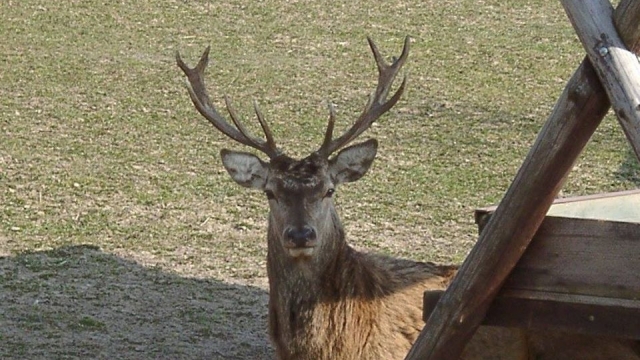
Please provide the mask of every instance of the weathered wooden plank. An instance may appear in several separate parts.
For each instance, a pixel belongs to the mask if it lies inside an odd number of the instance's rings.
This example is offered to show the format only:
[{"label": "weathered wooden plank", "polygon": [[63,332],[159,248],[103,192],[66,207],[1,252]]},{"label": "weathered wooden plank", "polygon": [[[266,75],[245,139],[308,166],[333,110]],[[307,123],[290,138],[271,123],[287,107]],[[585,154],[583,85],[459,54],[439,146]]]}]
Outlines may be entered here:
[{"label": "weathered wooden plank", "polygon": [[[538,330],[551,330],[566,331],[591,335],[625,338],[640,339],[640,321],[632,321],[640,317],[640,300],[614,299],[602,297],[544,292],[513,290],[503,289],[494,300],[481,324],[489,326],[517,327]],[[433,308],[433,301],[442,295],[445,291],[425,291],[425,297],[423,319],[427,320]]]},{"label": "weathered wooden plank", "polygon": [[[610,201],[616,201],[625,202],[625,199],[616,200],[616,198],[623,198],[631,196],[632,197],[640,194],[640,189],[634,189],[632,190],[628,190],[613,192],[601,193],[588,195],[559,198],[555,199],[552,205],[574,203],[595,201],[607,199],[613,199]],[[475,212],[476,217],[485,215],[485,214],[494,212],[497,208],[497,204],[476,209]],[[475,224],[478,224],[477,220]]]},{"label": "weathered wooden plank", "polygon": [[[539,226],[577,157],[609,108],[609,101],[589,61],[583,61],[562,94],[500,205],[480,236],[478,241],[461,267],[458,274],[437,305],[406,359],[411,360],[425,359],[450,360],[458,359],[465,345],[478,327],[498,290],[525,250]],[[636,24],[640,19],[640,11],[619,13],[621,17],[631,17]],[[623,3],[634,0],[622,0]]]},{"label": "weathered wooden plank", "polygon": [[640,299],[640,224],[554,217],[547,217],[526,252],[503,286],[513,289],[526,289],[608,297],[623,299]]},{"label": "weathered wooden plank", "polygon": [[[640,223],[640,189],[632,190],[565,198],[555,199],[546,216],[555,216],[577,218],[629,222]],[[494,212],[497,206],[484,207],[476,210],[474,214],[476,223],[482,230],[489,218],[488,214]]]},{"label": "weathered wooden plank", "polygon": [[545,330],[552,329],[585,334],[623,338],[640,339],[640,322],[630,320],[640,318],[640,300],[631,300],[568,294],[560,294],[544,292],[533,292],[509,290],[502,292],[495,300],[487,314],[485,324],[511,327],[518,326],[530,329]]},{"label": "weathered wooden plank", "polygon": [[606,91],[620,123],[639,160],[640,158],[640,65],[635,54],[628,50],[617,32],[613,22],[613,8],[608,0],[561,0],[566,12],[596,71]]},{"label": "weathered wooden plank", "polygon": [[513,289],[608,297],[612,298],[640,300],[640,224],[547,216],[524,254],[503,285],[503,289]]}]

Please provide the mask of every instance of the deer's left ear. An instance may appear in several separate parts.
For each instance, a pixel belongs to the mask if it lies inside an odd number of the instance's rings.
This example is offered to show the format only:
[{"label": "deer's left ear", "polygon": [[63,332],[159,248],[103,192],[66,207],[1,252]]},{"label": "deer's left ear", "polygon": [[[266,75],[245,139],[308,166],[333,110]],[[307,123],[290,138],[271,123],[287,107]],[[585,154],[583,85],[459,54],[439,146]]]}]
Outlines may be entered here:
[{"label": "deer's left ear", "polygon": [[332,179],[335,185],[343,183],[356,181],[362,177],[369,169],[376,155],[378,143],[374,138],[366,141],[346,148],[342,150],[333,158],[329,162],[329,171]]}]

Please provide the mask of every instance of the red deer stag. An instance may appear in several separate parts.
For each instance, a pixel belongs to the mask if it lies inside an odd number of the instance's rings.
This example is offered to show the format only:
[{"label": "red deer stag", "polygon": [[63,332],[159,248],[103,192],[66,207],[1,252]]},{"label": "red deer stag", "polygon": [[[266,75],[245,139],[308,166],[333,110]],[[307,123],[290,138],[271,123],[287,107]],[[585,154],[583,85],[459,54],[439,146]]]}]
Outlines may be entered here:
[{"label": "red deer stag", "polygon": [[[195,68],[189,68],[176,53],[177,64],[187,77],[190,97],[197,110],[217,129],[234,140],[267,154],[269,163],[250,153],[222,150],[221,155],[224,166],[234,181],[243,186],[264,191],[269,203],[267,264],[269,283],[269,321],[270,335],[279,360],[374,360],[403,359],[424,324],[421,318],[421,300],[424,289],[444,289],[455,273],[455,267],[397,259],[359,252],[348,245],[332,197],[338,185],[358,180],[367,172],[377,153],[377,142],[373,139],[344,148],[368,128],[372,123],[396,104],[403,92],[406,78],[392,96],[387,100],[393,81],[408,57],[409,41],[407,36],[401,55],[390,64],[386,63],[372,40],[368,39],[379,72],[377,87],[361,115],[350,129],[337,138],[332,137],[336,114],[331,105],[328,125],[322,145],[308,157],[298,160],[283,154],[277,147],[271,132],[255,102],[255,112],[265,135],[264,140],[252,136],[243,125],[225,96],[225,103],[234,127],[211,104],[203,78],[210,51],[207,47]],[[522,336],[510,330],[482,328],[467,347],[464,359],[526,359]]]}]

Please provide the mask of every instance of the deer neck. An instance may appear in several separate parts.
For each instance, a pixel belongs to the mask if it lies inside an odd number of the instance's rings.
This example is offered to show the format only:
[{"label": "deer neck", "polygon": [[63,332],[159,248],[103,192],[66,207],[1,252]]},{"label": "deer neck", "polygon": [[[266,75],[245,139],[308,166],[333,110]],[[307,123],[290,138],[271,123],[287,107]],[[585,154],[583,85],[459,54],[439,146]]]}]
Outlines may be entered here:
[{"label": "deer neck", "polygon": [[376,271],[375,266],[367,256],[354,250],[346,243],[343,229],[336,217],[330,233],[323,232],[325,246],[307,263],[301,265],[286,255],[270,223],[269,230],[267,265],[270,289],[269,294],[269,319],[271,335],[279,349],[290,356],[282,356],[288,359],[331,359],[321,339],[326,339],[327,334],[324,330],[332,327],[331,317],[338,323],[351,325],[341,328],[337,343],[341,343],[359,329],[362,324],[347,321],[351,317],[350,309],[359,308],[352,306],[354,301],[364,301],[369,306],[378,306],[376,299],[387,293],[385,289],[390,280],[383,271]]}]

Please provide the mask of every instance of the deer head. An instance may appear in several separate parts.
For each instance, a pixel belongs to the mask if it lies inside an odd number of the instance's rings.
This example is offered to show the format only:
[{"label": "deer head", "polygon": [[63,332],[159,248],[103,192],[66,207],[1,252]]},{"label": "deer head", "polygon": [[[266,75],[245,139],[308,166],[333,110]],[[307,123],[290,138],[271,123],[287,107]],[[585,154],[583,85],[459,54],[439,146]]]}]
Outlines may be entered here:
[{"label": "deer head", "polygon": [[367,38],[379,71],[377,88],[371,96],[361,115],[350,129],[334,140],[333,131],[336,115],[334,107],[329,105],[330,115],[324,140],[320,148],[301,160],[294,159],[282,153],[277,147],[269,128],[255,101],[254,110],[265,135],[265,140],[254,137],[243,125],[227,97],[223,98],[234,127],[221,115],[211,103],[205,87],[203,76],[208,62],[209,48],[207,48],[194,68],[189,68],[181,59],[179,53],[176,54],[177,63],[188,79],[187,87],[192,101],[198,111],[217,129],[234,140],[258,150],[269,157],[268,163],[250,153],[226,150],[221,151],[222,162],[232,179],[242,186],[263,191],[268,199],[270,208],[269,225],[269,252],[276,252],[292,259],[303,260],[313,258],[320,249],[336,245],[336,235],[343,241],[343,233],[332,198],[336,188],[340,184],[357,180],[367,172],[375,157],[377,149],[377,141],[373,139],[345,148],[332,157],[333,153],[350,143],[369,127],[377,119],[394,106],[404,91],[406,78],[388,101],[387,96],[396,76],[407,59],[409,48],[409,39],[407,36],[401,56],[388,65],[384,60],[373,41]]}]

